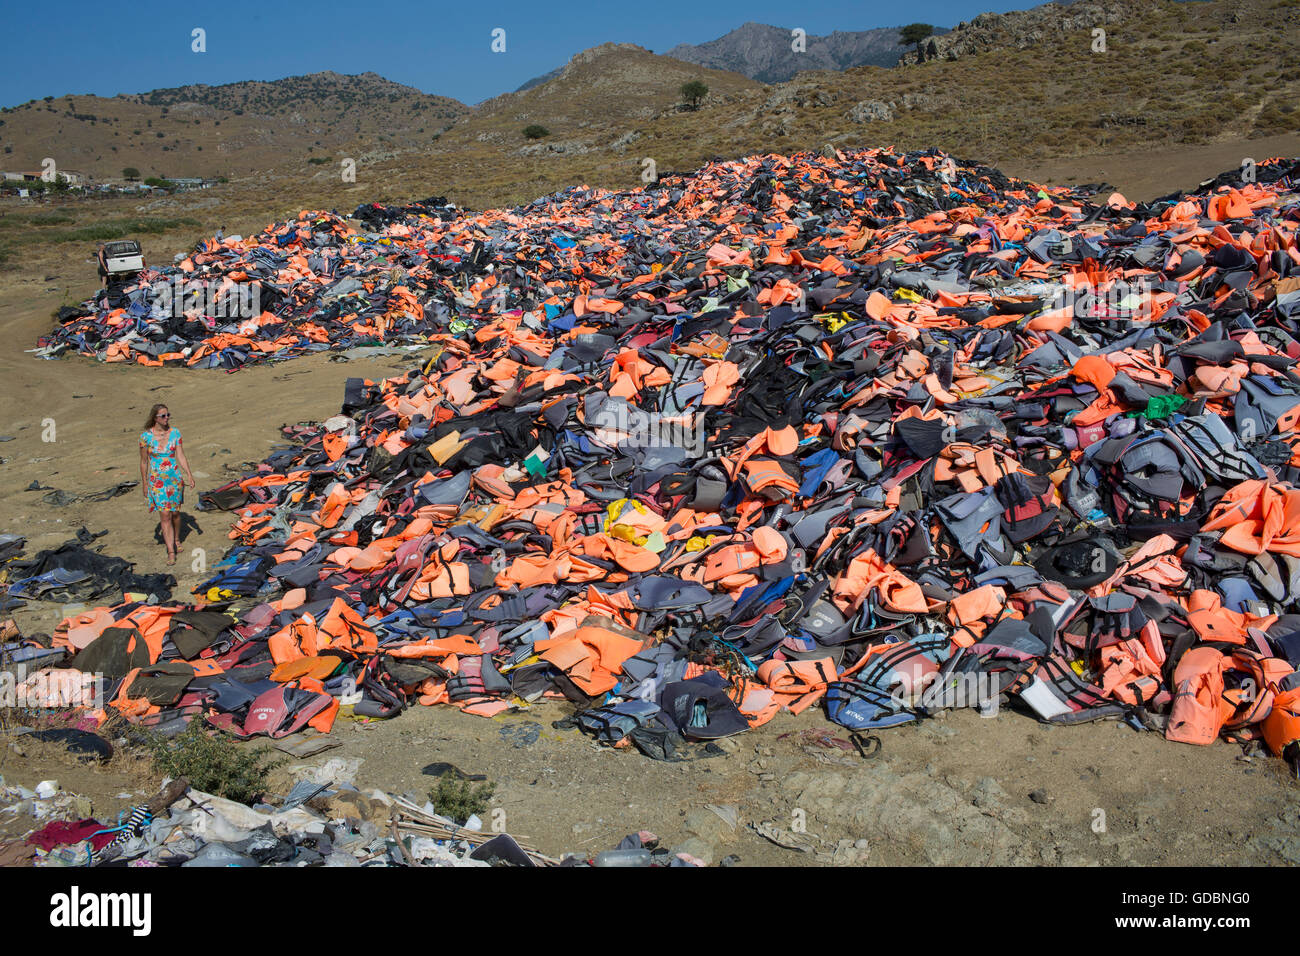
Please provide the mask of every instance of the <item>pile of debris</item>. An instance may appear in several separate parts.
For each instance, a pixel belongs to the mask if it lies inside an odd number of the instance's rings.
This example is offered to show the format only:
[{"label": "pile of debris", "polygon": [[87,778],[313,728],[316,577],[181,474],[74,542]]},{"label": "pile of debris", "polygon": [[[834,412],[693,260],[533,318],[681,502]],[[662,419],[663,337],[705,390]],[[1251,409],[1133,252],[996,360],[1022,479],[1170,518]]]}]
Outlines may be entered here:
[{"label": "pile of debris", "polygon": [[[489,715],[549,698],[570,700],[585,731],[660,759],[814,705],[854,732],[897,726],[949,707],[1012,705],[1057,724],[1116,717],[1187,743],[1259,739],[1296,762],[1300,732],[1300,459],[1295,448],[1300,411],[1300,202],[1292,183],[1300,163],[1276,160],[1223,176],[1203,192],[1139,204],[1077,188],[1042,189],[939,153],[876,150],[725,161],[627,193],[574,188],[514,210],[442,216],[443,207],[371,211],[382,233],[359,239],[332,217],[305,218],[251,240],[238,263],[277,243],[289,308],[247,336],[314,333],[313,347],[342,345],[386,315],[431,346],[420,368],[384,381],[349,380],[340,415],[285,431],[290,441],[242,479],[203,495],[206,505],[233,512],[232,548],[194,607],[126,604],[65,620],[55,640],[120,675],[110,706],[133,718],[204,719],[238,736],[328,729],[340,708],[382,719],[420,702]],[[397,262],[415,282],[368,288],[321,326],[327,283],[370,280]]]}]

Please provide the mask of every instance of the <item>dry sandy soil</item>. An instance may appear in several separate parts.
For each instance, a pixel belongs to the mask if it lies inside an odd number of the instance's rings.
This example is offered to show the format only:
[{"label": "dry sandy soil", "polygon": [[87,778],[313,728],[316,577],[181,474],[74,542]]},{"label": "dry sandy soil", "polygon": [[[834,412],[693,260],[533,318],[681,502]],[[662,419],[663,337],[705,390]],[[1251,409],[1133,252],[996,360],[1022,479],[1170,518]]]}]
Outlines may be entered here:
[{"label": "dry sandy soil", "polygon": [[[443,760],[498,782],[493,804],[505,812],[507,827],[548,853],[594,852],[613,846],[624,834],[646,828],[715,862],[730,854],[747,864],[1086,864],[1207,865],[1300,863],[1300,814],[1296,787],[1280,760],[1242,757],[1232,744],[1188,748],[1114,723],[1067,728],[1046,726],[1007,710],[988,720],[967,711],[884,733],[881,754],[870,760],[814,740],[817,731],[846,736],[816,712],[782,718],[730,742],[724,755],[678,764],[657,763],[633,753],[597,749],[577,732],[551,728],[565,710],[549,705],[490,720],[419,706],[392,722],[336,725],[340,747],[306,762],[359,758],[358,787],[424,793],[433,782],[420,769]],[[134,561],[140,571],[164,570],[164,555],[139,492],[106,501],[51,507],[25,488],[32,482],[83,495],[137,477],[136,438],[151,403],[167,401],[182,432],[199,487],[214,487],[277,444],[280,424],[335,414],[347,376],[377,377],[406,369],[411,359],[393,358],[344,363],[320,355],[231,374],[97,364],[81,358],[44,362],[24,353],[47,328],[67,289],[93,290],[93,264],[78,257],[0,273],[0,435],[15,437],[0,446],[0,530],[27,535],[29,552],[64,542],[80,526],[109,531],[104,550]],[[1109,182],[1136,200],[1191,186],[1242,160],[1241,146],[1210,146],[1159,154],[1102,156],[1007,172],[1055,181]],[[126,761],[91,771],[44,747],[0,754],[0,775],[26,786],[50,777],[92,798],[96,815],[105,820],[155,786],[145,764]],[[200,547],[213,562],[227,546],[225,515],[192,512],[182,557]],[[49,632],[60,616],[57,605],[33,604],[14,615],[25,633]],[[1253,157],[1300,154],[1300,136],[1247,144]],[[180,596],[201,579],[186,559],[177,568]],[[733,830],[704,805],[736,808],[740,826]],[[768,823],[776,839],[808,850],[781,848],[749,827]],[[54,420],[56,442],[42,441],[45,419]]]}]

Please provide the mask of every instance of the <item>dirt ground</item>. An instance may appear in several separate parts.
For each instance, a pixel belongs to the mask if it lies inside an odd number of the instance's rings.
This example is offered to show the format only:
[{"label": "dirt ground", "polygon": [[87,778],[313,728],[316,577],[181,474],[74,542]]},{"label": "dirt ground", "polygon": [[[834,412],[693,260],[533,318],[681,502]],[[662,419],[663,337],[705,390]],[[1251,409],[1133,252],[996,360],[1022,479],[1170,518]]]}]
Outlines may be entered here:
[{"label": "dirt ground", "polygon": [[[851,750],[819,744],[818,733],[847,736],[814,710],[730,740],[723,755],[673,765],[596,747],[576,731],[551,728],[565,709],[547,705],[489,720],[418,706],[392,722],[338,722],[338,748],[300,763],[360,760],[356,786],[422,794],[436,782],[420,771],[431,762],[446,761],[498,783],[492,807],[504,812],[505,827],[547,853],[597,852],[642,828],[715,863],[732,854],[744,865],[871,864],[1007,864],[1280,865],[1300,863],[1300,792],[1280,760],[1242,757],[1236,746],[1188,747],[1114,723],[1054,728],[1008,710],[988,719],[967,711],[883,733],[880,755],[866,761]],[[45,504],[30,483],[87,495],[138,477],[136,441],[151,403],[168,402],[200,488],[217,486],[276,445],[281,423],[322,419],[338,411],[346,377],[395,374],[415,363],[409,356],[342,363],[321,355],[234,373],[101,365],[79,358],[43,362],[27,353],[71,290],[93,290],[93,264],[79,255],[0,273],[0,438],[0,499],[0,531],[25,534],[29,553],[71,538],[79,526],[110,532],[99,542],[144,572],[165,570],[165,554],[139,490],[105,501],[77,501],[61,507]],[[1109,156],[1006,171],[1055,181],[1110,182],[1134,200],[1190,187],[1249,156],[1300,155],[1300,136],[1238,146],[1188,149],[1168,154]],[[10,784],[57,778],[65,789],[88,796],[99,819],[108,819],[157,788],[144,762],[116,758],[103,768],[88,768],[46,746],[0,755],[0,774]],[[196,548],[214,563],[228,545],[226,515],[193,512],[191,499],[176,593],[181,598],[205,576],[193,569]],[[25,633],[49,632],[61,616],[59,605],[33,603],[13,615]],[[288,788],[290,767],[276,781]]]},{"label": "dirt ground", "polygon": [[1122,151],[1075,158],[1043,160],[1026,163],[1008,161],[1000,164],[1004,173],[1042,183],[1059,184],[1110,183],[1131,201],[1146,202],[1177,190],[1194,191],[1200,183],[1230,169],[1239,168],[1245,159],[1250,158],[1258,162],[1274,157],[1294,157],[1300,154],[1300,134],[1288,133],[1251,140],[1205,144],[1158,151]]}]

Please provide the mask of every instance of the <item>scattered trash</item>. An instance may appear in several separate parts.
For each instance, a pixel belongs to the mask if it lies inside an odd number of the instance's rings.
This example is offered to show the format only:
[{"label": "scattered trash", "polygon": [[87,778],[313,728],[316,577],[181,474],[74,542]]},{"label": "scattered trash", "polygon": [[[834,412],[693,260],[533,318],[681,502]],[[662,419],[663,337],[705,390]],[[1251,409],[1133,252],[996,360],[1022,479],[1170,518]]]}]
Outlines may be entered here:
[{"label": "scattered trash", "polygon": [[36,786],[35,791],[36,796],[40,799],[49,799],[59,792],[60,788],[57,781],[42,781]]},{"label": "scattered trash", "polygon": [[499,733],[503,741],[508,742],[515,748],[522,748],[532,745],[541,737],[541,725],[532,721],[526,721],[509,724],[500,728]]},{"label": "scattered trash", "polygon": [[334,757],[317,766],[303,768],[294,775],[299,779],[321,785],[345,784],[350,785],[354,783],[363,762],[363,758],[352,758]]},{"label": "scattered trash", "polygon": [[7,592],[10,597],[30,600],[91,601],[112,593],[123,595],[137,592],[153,596],[158,600],[169,600],[176,578],[168,574],[134,574],[134,565],[124,559],[102,554],[88,548],[99,536],[81,528],[76,537],[55,548],[43,550],[28,558],[21,557],[23,539],[15,539],[19,546],[6,549],[0,542],[0,560],[8,580]]},{"label": "scattered trash", "polygon": [[739,812],[737,807],[733,805],[720,806],[706,803],[705,808],[715,814],[726,825],[728,829],[733,830],[738,826],[739,820]]},{"label": "scattered trash", "polygon": [[445,762],[434,762],[423,768],[422,773],[426,775],[438,777],[449,776],[455,779],[467,781],[487,781],[487,776],[483,774],[468,774],[457,767],[453,764]]},{"label": "scattered trash", "polygon": [[510,835],[503,833],[478,847],[470,855],[471,860],[487,862],[496,865],[504,865],[526,867],[533,867],[537,865],[527,851],[522,848]]},{"label": "scattered trash", "polygon": [[318,796],[329,796],[337,791],[329,790],[329,785],[308,780],[300,780],[292,789],[281,804],[281,810],[287,810],[292,809]]},{"label": "scattered trash", "polygon": [[815,853],[819,851],[823,844],[822,838],[814,833],[798,832],[779,826],[772,820],[749,825],[753,831],[778,846],[788,849],[792,849],[807,853]]},{"label": "scattered trash", "polygon": [[618,867],[647,867],[651,865],[653,857],[650,850],[639,848],[637,849],[619,849],[603,851],[596,855],[593,866],[601,868]]},{"label": "scattered trash", "polygon": [[110,759],[113,754],[113,747],[103,737],[88,731],[71,728],[56,728],[58,729],[31,730],[26,732],[25,736],[38,741],[64,744],[69,753],[102,761]]},{"label": "scattered trash", "polygon": [[275,749],[298,758],[306,758],[341,746],[343,742],[322,733],[315,736],[286,740],[279,740],[272,744]]}]

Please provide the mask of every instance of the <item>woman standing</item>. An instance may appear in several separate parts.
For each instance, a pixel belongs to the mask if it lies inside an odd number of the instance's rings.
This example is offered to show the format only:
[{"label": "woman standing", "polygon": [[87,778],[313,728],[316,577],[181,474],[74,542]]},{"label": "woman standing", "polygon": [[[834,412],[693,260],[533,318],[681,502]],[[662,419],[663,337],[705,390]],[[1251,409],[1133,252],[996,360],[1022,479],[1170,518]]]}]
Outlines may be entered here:
[{"label": "woman standing", "polygon": [[[183,450],[180,429],[171,426],[169,409],[164,404],[157,404],[152,407],[144,432],[140,435],[140,463],[142,488],[151,512],[159,511],[162,535],[169,556],[168,565],[175,563],[179,547],[179,509],[183,501],[183,487],[186,483],[192,488],[195,484]],[[185,481],[180,478],[183,469]]]}]

